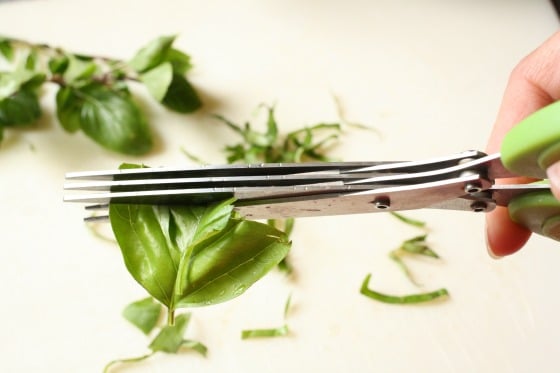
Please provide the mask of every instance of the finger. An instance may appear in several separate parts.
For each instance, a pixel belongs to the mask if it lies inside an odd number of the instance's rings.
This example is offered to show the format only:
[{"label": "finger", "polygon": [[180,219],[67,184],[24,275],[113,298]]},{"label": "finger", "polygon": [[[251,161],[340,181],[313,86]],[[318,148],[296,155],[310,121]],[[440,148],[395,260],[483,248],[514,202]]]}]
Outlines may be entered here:
[{"label": "finger", "polygon": [[[487,146],[488,153],[499,152],[502,140],[506,133],[514,126],[530,114],[547,105],[560,99],[560,69],[554,68],[560,64],[560,31],[551,37],[537,49],[521,61],[513,71],[510,77],[496,121]],[[487,247],[492,256],[497,257],[511,254],[517,251],[526,243],[530,236],[530,231],[523,227],[511,221],[506,209],[500,208],[487,215]],[[515,182],[523,182],[523,179],[519,179]],[[560,192],[560,184],[557,188]]]},{"label": "finger", "polygon": [[560,62],[560,31],[551,37],[537,49],[522,60],[512,71],[502,102],[487,148],[489,152],[499,151],[502,140],[505,134],[515,125],[532,113],[549,104],[560,99],[560,71],[557,67]]},{"label": "finger", "polygon": [[490,255],[495,258],[506,256],[514,253],[521,249],[530,238],[531,232],[525,228],[513,222],[509,217],[509,213],[506,207],[497,207],[495,210],[487,214],[486,232],[487,236],[487,245]]},{"label": "finger", "polygon": [[547,172],[547,176],[549,180],[551,188],[551,190],[556,199],[560,200],[560,162],[557,162],[548,167]]}]

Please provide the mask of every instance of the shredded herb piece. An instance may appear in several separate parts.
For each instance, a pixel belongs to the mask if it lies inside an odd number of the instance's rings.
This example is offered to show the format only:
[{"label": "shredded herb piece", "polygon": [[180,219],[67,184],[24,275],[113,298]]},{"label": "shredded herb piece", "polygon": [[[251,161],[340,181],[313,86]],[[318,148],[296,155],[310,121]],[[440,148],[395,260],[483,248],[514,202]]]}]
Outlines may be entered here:
[{"label": "shredded herb piece", "polygon": [[[336,142],[343,130],[339,123],[320,123],[302,128],[283,135],[280,133],[273,106],[259,105],[258,109],[266,108],[266,117],[264,125],[266,130],[262,132],[255,130],[250,122],[240,125],[220,115],[214,115],[218,120],[229,127],[241,138],[240,142],[226,146],[225,150],[228,163],[296,163],[308,161],[328,161],[333,160],[325,154]],[[284,232],[290,236],[294,226],[294,219],[278,219],[267,221],[270,225]],[[293,273],[293,268],[287,255],[278,265],[278,269],[288,274]],[[185,152],[189,158],[193,159],[189,152]]]},{"label": "shredded herb piece", "polygon": [[[289,334],[289,330],[288,326],[285,322],[282,326],[276,328],[254,329],[243,330],[241,333],[241,338],[244,339],[255,338],[272,337],[276,337],[285,336]],[[286,320],[291,304],[291,293],[287,299],[285,303],[284,310],[284,320]]]},{"label": "shredded herb piece", "polygon": [[368,274],[362,283],[360,293],[370,298],[384,303],[393,304],[414,304],[427,302],[446,297],[449,295],[448,291],[444,288],[439,289],[434,291],[400,296],[389,295],[373,290],[369,289],[369,282],[372,274]]},{"label": "shredded herb piece", "polygon": [[426,226],[426,222],[422,221],[408,217],[402,214],[403,213],[394,212],[390,212],[392,215],[401,221],[405,223],[416,227],[423,228]]},{"label": "shredded herb piece", "polygon": [[117,359],[113,360],[106,364],[103,370],[103,373],[108,373],[115,365],[120,364],[129,364],[136,363],[140,362],[149,358],[156,353],[155,352],[155,351],[150,352],[150,353],[136,357],[129,358]]},{"label": "shredded herb piece", "polygon": [[256,338],[269,337],[276,337],[285,336],[289,334],[289,330],[287,325],[283,325],[277,328],[263,329],[259,329],[243,330],[241,336],[242,339]]},{"label": "shredded herb piece", "polygon": [[389,257],[400,267],[403,272],[412,283],[418,286],[421,286],[415,279],[412,273],[404,262],[403,257],[413,255],[418,255],[430,257],[435,259],[439,259],[439,255],[426,244],[427,235],[420,235],[404,241],[400,247],[390,252]]},{"label": "shredded herb piece", "polygon": [[[207,347],[200,342],[184,338],[183,336],[188,325],[191,317],[190,313],[185,313],[175,317],[173,324],[166,325],[162,328],[149,345],[151,352],[147,354],[136,357],[120,359],[116,359],[108,363],[102,372],[107,373],[115,364],[128,364],[140,362],[149,358],[158,352],[171,353],[176,353],[182,348],[187,348],[196,352],[205,357],[207,353]],[[144,309],[148,303],[153,302],[153,298],[148,298],[131,304],[136,308],[139,307]],[[136,309],[132,312],[134,318],[138,317]],[[142,326],[146,325],[145,320],[142,320]],[[131,307],[129,306],[125,311]]]}]

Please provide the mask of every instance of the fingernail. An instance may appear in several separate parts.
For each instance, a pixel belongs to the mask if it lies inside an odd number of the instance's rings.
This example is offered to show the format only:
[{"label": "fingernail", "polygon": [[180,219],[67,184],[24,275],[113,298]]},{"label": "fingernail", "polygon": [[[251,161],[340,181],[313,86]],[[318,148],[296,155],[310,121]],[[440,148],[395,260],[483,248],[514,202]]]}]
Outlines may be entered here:
[{"label": "fingernail", "polygon": [[557,199],[560,199],[560,162],[556,162],[547,168],[546,172],[550,183],[552,192]]}]

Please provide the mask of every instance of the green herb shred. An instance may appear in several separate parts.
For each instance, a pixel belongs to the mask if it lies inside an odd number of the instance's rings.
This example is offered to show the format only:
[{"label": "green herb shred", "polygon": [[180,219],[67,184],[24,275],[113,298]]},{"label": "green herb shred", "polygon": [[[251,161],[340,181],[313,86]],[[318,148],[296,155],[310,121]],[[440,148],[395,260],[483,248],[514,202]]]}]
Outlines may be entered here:
[{"label": "green herb shred", "polygon": [[401,296],[389,295],[373,290],[369,289],[369,282],[372,274],[368,274],[362,283],[360,293],[370,298],[384,303],[393,304],[414,304],[428,302],[445,297],[449,295],[448,291],[444,288],[439,289],[431,292],[418,293]]}]

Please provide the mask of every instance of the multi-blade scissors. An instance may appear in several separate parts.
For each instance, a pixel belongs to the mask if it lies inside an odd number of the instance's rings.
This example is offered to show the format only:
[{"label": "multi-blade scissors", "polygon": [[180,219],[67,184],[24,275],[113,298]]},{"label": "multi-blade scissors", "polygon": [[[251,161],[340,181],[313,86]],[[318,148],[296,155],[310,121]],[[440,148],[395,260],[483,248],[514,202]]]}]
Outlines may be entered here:
[{"label": "multi-blade scissors", "polygon": [[128,168],[104,171],[73,172],[66,175],[65,189],[74,191],[64,197],[65,201],[89,203],[90,209],[107,207],[109,203],[146,204],[206,204],[228,198],[235,198],[235,209],[248,219],[266,219],[395,211],[432,208],[482,212],[492,211],[497,205],[507,207],[513,220],[539,234],[560,240],[560,203],[553,197],[548,183],[514,184],[501,184],[500,179],[521,176],[544,179],[546,168],[560,158],[560,102],[537,111],[513,128],[504,139],[500,153],[488,155],[478,151],[468,151],[423,161],[373,162],[326,162],[283,164],[263,164],[186,167]]}]

